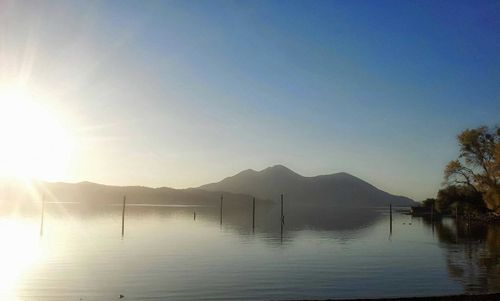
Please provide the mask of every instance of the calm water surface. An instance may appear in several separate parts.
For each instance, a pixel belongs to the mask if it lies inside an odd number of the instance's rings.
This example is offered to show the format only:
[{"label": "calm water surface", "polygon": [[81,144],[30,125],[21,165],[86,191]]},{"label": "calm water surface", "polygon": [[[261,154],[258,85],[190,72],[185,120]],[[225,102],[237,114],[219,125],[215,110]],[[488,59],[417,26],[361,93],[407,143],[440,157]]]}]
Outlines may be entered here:
[{"label": "calm water surface", "polygon": [[282,232],[279,220],[279,207],[257,208],[256,229],[252,231],[251,207],[225,209],[221,226],[218,207],[128,205],[126,213],[125,236],[121,237],[121,207],[117,205],[91,209],[75,204],[48,204],[45,211],[44,230],[40,237],[40,211],[3,210],[0,216],[0,300],[115,300],[121,294],[128,300],[254,300],[348,298],[437,295],[500,291],[500,229],[496,227],[467,227],[448,218],[434,223],[394,212],[392,235],[390,231],[388,211],[383,208],[348,209],[330,208],[319,211],[313,208],[285,209],[286,221]]}]

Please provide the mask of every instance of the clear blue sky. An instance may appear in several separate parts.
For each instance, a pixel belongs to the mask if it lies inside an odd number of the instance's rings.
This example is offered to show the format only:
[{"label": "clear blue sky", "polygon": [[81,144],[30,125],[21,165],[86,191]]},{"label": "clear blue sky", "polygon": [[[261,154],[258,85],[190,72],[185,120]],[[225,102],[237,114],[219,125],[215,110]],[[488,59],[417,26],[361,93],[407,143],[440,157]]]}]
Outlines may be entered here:
[{"label": "clear blue sky", "polygon": [[87,180],[110,184],[138,184],[152,186],[191,187],[215,181],[247,168],[259,169],[281,163],[306,176],[345,171],[364,179],[387,191],[419,199],[434,196],[441,185],[443,165],[457,156],[456,135],[464,128],[498,124],[500,114],[500,1],[191,1],[13,2],[6,1],[0,14],[0,46],[3,62],[11,62],[2,72],[3,81],[18,72],[29,57],[30,67],[29,85],[54,96],[47,104],[72,117],[71,126],[78,137],[77,150],[64,181]]}]

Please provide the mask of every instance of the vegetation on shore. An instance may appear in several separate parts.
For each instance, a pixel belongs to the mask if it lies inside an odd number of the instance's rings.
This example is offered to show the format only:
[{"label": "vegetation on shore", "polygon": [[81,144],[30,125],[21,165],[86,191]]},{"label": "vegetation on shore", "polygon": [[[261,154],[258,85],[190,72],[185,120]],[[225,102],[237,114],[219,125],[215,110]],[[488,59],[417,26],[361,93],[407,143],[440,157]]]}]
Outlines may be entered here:
[{"label": "vegetation on shore", "polygon": [[445,168],[443,186],[435,198],[423,200],[423,206],[428,208],[439,214],[458,214],[479,217],[491,217],[495,219],[500,219],[500,128],[496,126],[492,128],[483,126],[473,129],[467,129],[460,133],[457,138],[460,149],[458,158],[448,163]]},{"label": "vegetation on shore", "polygon": [[479,295],[464,295],[446,296],[424,297],[414,297],[392,298],[380,298],[358,299],[330,299],[325,301],[333,300],[340,301],[496,301],[500,299],[500,294],[481,294]]}]

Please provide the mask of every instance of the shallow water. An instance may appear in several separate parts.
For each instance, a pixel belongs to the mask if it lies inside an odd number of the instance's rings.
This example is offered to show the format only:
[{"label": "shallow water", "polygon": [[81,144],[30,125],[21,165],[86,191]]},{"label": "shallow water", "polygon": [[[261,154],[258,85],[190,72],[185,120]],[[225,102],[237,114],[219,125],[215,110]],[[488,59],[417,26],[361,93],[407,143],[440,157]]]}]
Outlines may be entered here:
[{"label": "shallow water", "polygon": [[0,300],[114,300],[122,293],[124,300],[255,300],[416,296],[500,291],[500,227],[467,227],[450,219],[431,222],[394,212],[391,234],[387,208],[342,209],[338,208],[314,209],[285,207],[285,225],[281,231],[278,207],[257,208],[255,230],[252,230],[252,207],[224,208],[222,226],[218,207],[127,205],[125,224],[125,236],[121,237],[121,205],[86,208],[78,204],[46,204],[43,235],[40,236],[40,211],[3,210],[0,214]]}]

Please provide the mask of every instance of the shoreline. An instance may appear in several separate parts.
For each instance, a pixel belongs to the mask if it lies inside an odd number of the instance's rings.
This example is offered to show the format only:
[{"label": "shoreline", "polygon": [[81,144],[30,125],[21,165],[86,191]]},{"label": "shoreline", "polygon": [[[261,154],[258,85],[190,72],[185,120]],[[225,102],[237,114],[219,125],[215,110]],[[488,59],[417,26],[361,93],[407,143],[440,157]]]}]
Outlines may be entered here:
[{"label": "shoreline", "polygon": [[373,298],[351,299],[315,299],[301,300],[304,301],[496,301],[500,300],[500,293],[488,293],[488,294],[454,295],[440,296],[418,297],[407,297],[385,298]]},{"label": "shoreline", "polygon": [[[482,213],[478,214],[476,213],[469,215],[471,216],[465,215],[461,215],[458,217],[458,221],[463,221],[478,224],[490,225],[491,224],[500,224],[500,215],[490,212],[486,213]],[[414,213],[410,212],[404,213],[413,217],[417,217],[430,219],[432,215],[426,212],[424,213],[420,212],[418,213]],[[444,214],[435,213],[434,216],[435,219],[440,219],[445,217],[450,218],[457,219],[456,215],[448,213]]]}]

